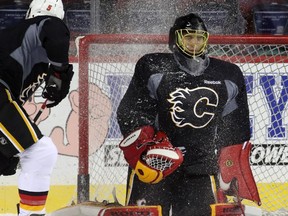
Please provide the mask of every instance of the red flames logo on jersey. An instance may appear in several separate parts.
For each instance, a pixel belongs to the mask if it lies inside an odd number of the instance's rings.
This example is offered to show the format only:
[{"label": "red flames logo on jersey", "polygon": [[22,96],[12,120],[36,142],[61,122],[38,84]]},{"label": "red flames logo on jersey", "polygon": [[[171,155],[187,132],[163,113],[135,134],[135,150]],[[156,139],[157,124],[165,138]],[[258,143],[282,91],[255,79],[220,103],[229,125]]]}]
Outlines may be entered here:
[{"label": "red flames logo on jersey", "polygon": [[202,128],[206,126],[212,120],[215,115],[215,111],[217,107],[219,100],[218,94],[214,90],[210,88],[204,87],[198,87],[193,89],[185,88],[186,89],[180,88],[170,94],[170,99],[167,101],[174,105],[170,109],[170,113],[172,121],[174,122],[177,127],[182,127],[189,126],[195,128]]}]

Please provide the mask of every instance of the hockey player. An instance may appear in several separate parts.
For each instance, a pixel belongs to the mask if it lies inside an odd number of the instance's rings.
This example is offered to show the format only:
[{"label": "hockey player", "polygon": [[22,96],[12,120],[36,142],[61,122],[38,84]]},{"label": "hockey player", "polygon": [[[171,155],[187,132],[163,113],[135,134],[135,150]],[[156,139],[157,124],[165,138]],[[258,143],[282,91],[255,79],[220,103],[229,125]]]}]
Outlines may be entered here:
[{"label": "hockey player", "polygon": [[[174,25],[170,28],[169,45],[172,53],[157,53],[147,54],[138,60],[131,82],[118,108],[117,113],[118,122],[124,138],[120,145],[126,159],[130,166],[130,174],[136,173],[136,177],[131,176],[127,203],[134,205],[162,205],[163,216],[168,216],[170,212],[174,216],[207,216],[218,211],[224,205],[214,206],[212,212],[210,205],[220,202],[227,202],[226,195],[232,195],[240,201],[244,198],[252,200],[260,204],[260,200],[254,179],[249,164],[249,156],[251,145],[250,140],[249,114],[246,91],[243,74],[238,66],[215,58],[209,57],[207,53],[207,43],[209,34],[203,21],[200,17],[194,14],[189,14],[176,19]],[[157,170],[150,166],[145,158],[150,146],[156,146],[164,139],[167,146],[173,146],[181,149],[184,156],[182,165],[168,173]],[[162,138],[159,142],[158,131],[162,133]]]},{"label": "hockey player", "polygon": [[43,135],[38,127],[29,118],[22,106],[35,91],[42,82],[46,83],[43,91],[42,96],[48,100],[47,107],[53,107],[60,103],[65,98],[69,91],[70,84],[73,74],[72,66],[69,62],[69,50],[70,32],[62,20],[64,16],[63,3],[59,0],[33,0],[31,3],[27,12],[26,19],[15,26],[5,29],[0,32],[0,135],[0,171],[1,175],[11,175],[15,174],[18,160],[20,164],[20,170],[18,184],[20,200],[19,207],[19,216],[26,216],[31,215],[36,216],[45,215],[45,206],[50,184],[50,176],[56,161],[57,155],[57,150],[54,144],[50,138]]}]

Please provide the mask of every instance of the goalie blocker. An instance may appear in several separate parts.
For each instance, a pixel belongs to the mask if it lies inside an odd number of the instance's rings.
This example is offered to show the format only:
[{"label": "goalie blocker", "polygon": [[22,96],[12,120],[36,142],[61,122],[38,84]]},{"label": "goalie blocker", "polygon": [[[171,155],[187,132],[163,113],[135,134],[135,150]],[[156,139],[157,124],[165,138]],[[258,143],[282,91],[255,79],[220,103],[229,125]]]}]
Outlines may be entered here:
[{"label": "goalie blocker", "polygon": [[177,148],[173,147],[165,133],[160,131],[155,134],[154,128],[151,126],[144,126],[133,132],[123,139],[119,145],[120,149],[123,151],[125,159],[138,177],[140,181],[146,183],[150,183],[154,184],[159,182],[166,177],[172,173],[182,164],[183,160],[183,156],[181,150]]},{"label": "goalie blocker", "polygon": [[[262,212],[260,208],[253,207],[241,204],[242,199],[250,200],[254,202],[260,207],[261,203],[257,187],[250,167],[249,158],[252,146],[250,142],[245,142],[243,145],[241,144],[234,145],[222,148],[220,154],[218,162],[220,171],[219,176],[218,174],[220,187],[217,192],[217,204],[211,204],[212,216],[258,216],[262,215]],[[235,196],[234,203],[228,203],[227,196]]]},{"label": "goalie blocker", "polygon": [[220,192],[223,192],[224,194],[236,196],[242,199],[246,199],[250,200],[254,202],[260,206],[261,203],[257,187],[251,170],[250,165],[249,158],[252,146],[250,142],[246,142],[242,145],[243,144],[234,145],[223,148],[220,153],[219,160],[219,166],[220,172],[219,174]]}]

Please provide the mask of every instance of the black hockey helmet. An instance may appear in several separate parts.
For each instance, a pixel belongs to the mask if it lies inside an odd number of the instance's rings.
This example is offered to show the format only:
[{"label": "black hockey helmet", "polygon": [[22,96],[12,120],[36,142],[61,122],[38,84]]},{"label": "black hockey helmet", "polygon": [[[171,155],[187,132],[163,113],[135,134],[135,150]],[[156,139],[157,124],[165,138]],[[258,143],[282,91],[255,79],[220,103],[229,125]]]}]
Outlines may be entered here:
[{"label": "black hockey helmet", "polygon": [[[169,37],[169,46],[170,50],[174,52],[177,47],[183,54],[184,54],[189,57],[194,57],[203,55],[206,51],[209,34],[203,20],[197,15],[192,13],[187,15],[179,17],[175,20],[174,25],[170,28]],[[197,44],[201,47],[199,50],[192,50],[187,48],[189,44],[185,44],[184,40],[182,39],[185,37],[195,37],[199,39],[201,39],[201,44]]]}]

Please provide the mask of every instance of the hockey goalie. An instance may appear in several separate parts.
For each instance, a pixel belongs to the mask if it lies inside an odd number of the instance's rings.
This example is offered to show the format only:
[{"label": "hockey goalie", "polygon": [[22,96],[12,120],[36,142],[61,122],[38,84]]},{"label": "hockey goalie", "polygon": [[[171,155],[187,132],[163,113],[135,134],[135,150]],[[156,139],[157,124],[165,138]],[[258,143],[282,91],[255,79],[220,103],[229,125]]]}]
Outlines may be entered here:
[{"label": "hockey goalie", "polygon": [[[208,56],[207,46],[209,34],[203,21],[197,14],[189,14],[177,18],[169,33],[169,43],[170,53],[152,53],[144,55],[137,61],[132,79],[118,107],[117,118],[121,132],[125,139],[119,144],[130,167],[127,191],[127,204],[133,206],[142,206],[161,205],[163,216],[222,216],[259,215],[259,212],[243,205],[241,201],[245,199],[260,205],[261,203],[256,184],[249,163],[249,157],[252,145],[250,141],[250,125],[245,80],[242,72],[237,65]],[[230,204],[230,197],[234,200]]]}]

